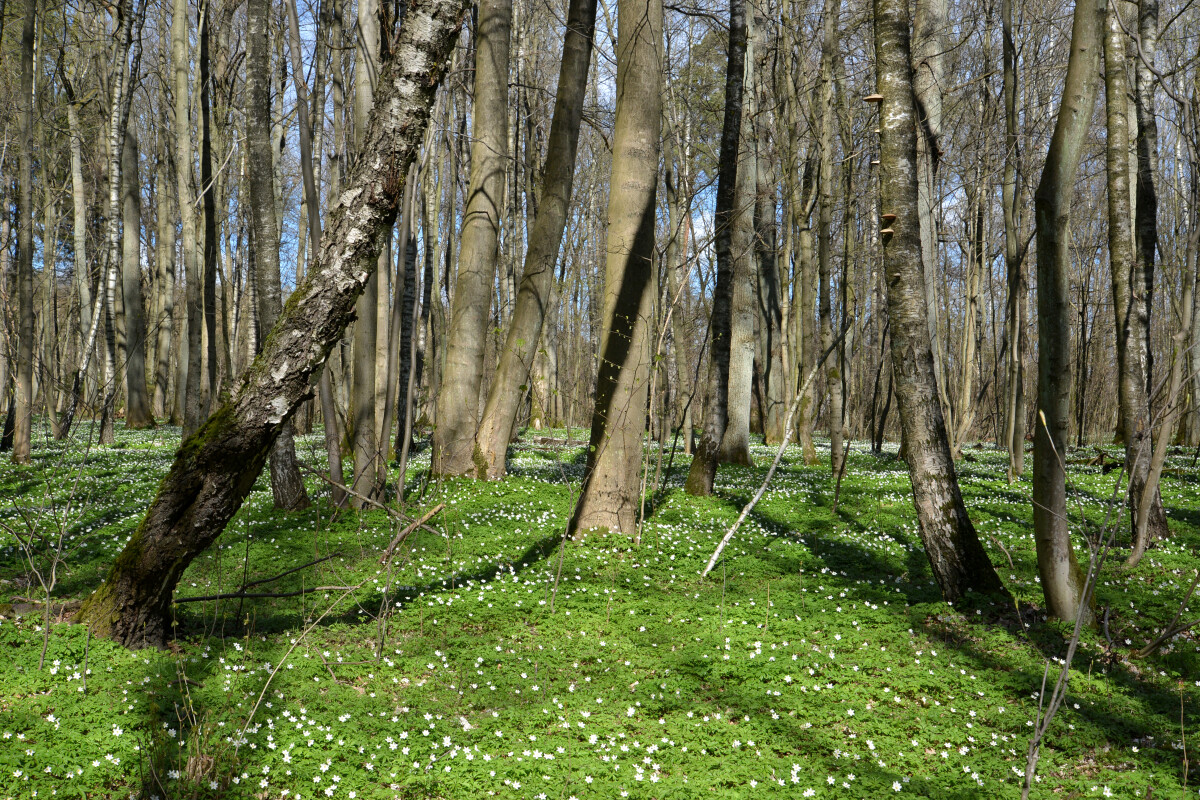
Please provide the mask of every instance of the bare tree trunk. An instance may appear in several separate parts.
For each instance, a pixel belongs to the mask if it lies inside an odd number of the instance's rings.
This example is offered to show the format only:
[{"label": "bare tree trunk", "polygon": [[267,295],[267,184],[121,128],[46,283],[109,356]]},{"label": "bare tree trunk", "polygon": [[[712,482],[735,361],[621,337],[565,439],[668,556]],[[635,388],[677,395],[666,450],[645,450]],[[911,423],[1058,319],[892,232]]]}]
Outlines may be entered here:
[{"label": "bare tree trunk", "polygon": [[152,413],[159,418],[167,416],[168,393],[171,361],[171,344],[173,335],[175,280],[175,224],[173,215],[171,183],[167,169],[166,134],[166,115],[164,111],[160,120],[159,146],[156,168],[156,218],[157,225],[154,291],[156,296],[154,317],[156,342],[154,356],[154,389],[152,401]]},{"label": "bare tree trunk", "polygon": [[[834,190],[833,161],[833,128],[835,123],[833,97],[833,64],[838,46],[837,21],[841,4],[836,0],[825,0],[819,98],[820,109],[819,156],[819,201],[817,241],[817,258],[819,282],[819,321],[822,352],[834,346],[832,302],[832,253]],[[842,424],[843,409],[842,378],[839,359],[832,357],[826,359],[824,370],[825,390],[829,396],[829,432],[831,444],[831,469],[834,476],[840,474],[844,452]]]},{"label": "bare tree trunk", "polygon": [[377,262],[377,240],[393,224],[406,170],[420,147],[433,98],[467,5],[461,0],[415,0],[408,7],[405,25],[390,49],[392,55],[384,62],[362,152],[340,203],[333,211],[316,266],[293,294],[261,354],[243,375],[231,398],[180,449],[144,519],[110,570],[105,582],[84,602],[76,617],[98,635],[116,639],[127,646],[162,645],[171,634],[171,601],[175,586],[189,563],[215,540],[248,494],[284,424],[311,393],[311,386],[352,315],[356,299]]},{"label": "bare tree trunk", "polygon": [[460,248],[443,377],[437,404],[437,421],[433,438],[432,472],[441,475],[487,475],[485,459],[476,457],[476,436],[488,325],[498,257],[498,238],[505,188],[505,173],[508,154],[508,108],[509,49],[512,17],[512,0],[480,0],[475,55],[475,89],[470,185],[460,236]]},{"label": "bare tree trunk", "polygon": [[[784,318],[780,296],[780,283],[777,262],[777,208],[775,195],[778,177],[768,146],[769,131],[765,111],[771,104],[765,66],[761,66],[755,73],[754,90],[758,96],[757,106],[761,113],[752,121],[755,132],[757,187],[755,199],[754,221],[756,253],[758,265],[758,298],[762,328],[761,337],[764,361],[765,399],[763,430],[765,443],[773,445],[783,441],[789,396],[785,363]],[[759,53],[760,64],[769,63],[771,53]]]},{"label": "bare tree trunk", "polygon": [[731,0],[724,115],[719,157],[714,234],[717,265],[716,285],[713,292],[709,342],[708,399],[703,432],[691,465],[685,488],[688,494],[706,496],[712,494],[721,447],[729,416],[729,374],[731,354],[731,325],[734,273],[733,230],[736,216],[738,160],[741,136],[746,55],[749,32],[745,0]]},{"label": "bare tree trunk", "polygon": [[1025,250],[1019,239],[1023,227],[1020,197],[1023,183],[1017,126],[1018,122],[1017,51],[1014,39],[1013,0],[1001,0],[1003,48],[1003,93],[1005,113],[1005,155],[1002,190],[1005,234],[1005,258],[1007,278],[1006,335],[1008,346],[1005,405],[1004,447],[1009,453],[1008,479],[1010,483],[1024,472],[1025,420],[1024,397],[1025,301],[1028,290],[1024,265]]},{"label": "bare tree trunk", "polygon": [[893,375],[920,534],[935,577],[947,602],[964,600],[970,591],[993,596],[1005,591],[980,542],[968,516],[959,489],[937,392],[923,290],[918,172],[917,124],[909,46],[910,24],[905,0],[875,0],[875,45],[879,92],[883,97],[880,113],[880,185],[883,213],[897,215],[889,227],[893,232],[883,234],[883,263],[888,285],[888,313],[892,338]]},{"label": "bare tree trunk", "polygon": [[[755,358],[755,318],[758,277],[755,257],[754,216],[757,175],[753,125],[744,118],[753,119],[757,111],[753,91],[745,92],[743,75],[742,101],[743,115],[736,159],[734,210],[730,219],[731,233],[730,244],[732,263],[732,294],[730,314],[730,352],[727,395],[727,421],[719,452],[720,462],[747,465],[752,463],[749,448],[750,415],[754,377],[753,369]],[[753,78],[755,66],[756,33],[752,13],[748,11],[745,73]]]},{"label": "bare tree trunk", "polygon": [[1076,0],[1070,54],[1061,105],[1043,171],[1035,196],[1038,326],[1038,395],[1039,425],[1035,425],[1033,479],[1034,532],[1040,578],[1049,614],[1071,622],[1081,613],[1091,617],[1090,609],[1083,605],[1084,575],[1079,566],[1070,539],[1066,501],[1065,462],[1070,410],[1071,372],[1069,219],[1075,179],[1098,91],[1104,27],[1104,4],[1098,0]]},{"label": "bare tree trunk", "polygon": [[118,388],[116,333],[117,319],[116,308],[118,272],[122,256],[121,247],[121,193],[122,155],[131,101],[139,59],[134,59],[134,70],[127,72],[127,61],[132,39],[133,3],[125,3],[113,62],[114,70],[107,136],[108,215],[106,229],[105,267],[102,273],[104,305],[105,353],[103,388],[104,396],[101,412],[100,433],[98,439],[101,444],[114,443],[113,419],[115,415],[115,400]]},{"label": "bare tree trunk", "polygon": [[[298,112],[301,174],[305,197],[310,211],[307,219],[309,239],[313,242],[314,260],[321,242],[321,219],[315,165],[321,155],[313,152],[312,134],[313,126],[307,101],[307,87],[304,83],[298,17],[295,0],[288,0],[289,45],[292,53],[293,67],[292,71],[294,87],[299,101]],[[335,506],[345,505],[344,476],[341,459],[341,438],[330,378],[327,364],[319,370],[318,393],[324,425],[324,439],[332,487],[332,500]]]},{"label": "bare tree trunk", "polygon": [[[276,212],[271,134],[270,56],[268,26],[271,0],[247,0],[247,19],[246,126],[248,183],[254,242],[253,281],[257,310],[256,353],[261,351],[282,307],[279,250],[279,234]],[[270,454],[270,475],[275,508],[290,511],[303,509],[310,505],[296,459],[293,426],[290,420],[283,424]]]},{"label": "bare tree trunk", "polygon": [[29,463],[31,459],[33,407],[34,300],[33,295],[33,112],[33,62],[37,5],[36,0],[27,0],[21,38],[20,96],[18,102],[19,142],[18,165],[18,241],[16,271],[18,322],[15,372],[16,390],[13,409],[14,425],[12,460],[16,464]]},{"label": "bare tree trunk", "polygon": [[194,207],[192,125],[190,117],[189,88],[191,84],[189,44],[188,0],[174,0],[172,27],[172,66],[174,81],[174,130],[176,146],[176,166],[185,278],[187,369],[182,395],[184,402],[183,436],[186,440],[201,425],[202,397],[202,377],[203,267],[198,250],[196,214]]},{"label": "bare tree trunk", "polygon": [[126,338],[125,376],[126,380],[126,429],[137,429],[154,427],[154,419],[147,394],[146,365],[146,328],[141,276],[141,188],[137,137],[132,131],[126,131],[124,138],[122,180],[123,202],[123,219],[122,288]]},{"label": "bare tree trunk", "polygon": [[[1127,363],[1133,358],[1142,363],[1143,396],[1152,390],[1153,352],[1150,345],[1155,263],[1158,244],[1158,202],[1155,178],[1158,156],[1158,136],[1155,103],[1156,78],[1151,71],[1157,49],[1159,8],[1158,0],[1139,0],[1137,46],[1141,54],[1134,60],[1136,127],[1136,189],[1134,270],[1130,276],[1130,309],[1128,347],[1134,352],[1126,356]],[[1150,540],[1168,537],[1169,533],[1166,514],[1157,485],[1152,490],[1149,515],[1141,525],[1136,509],[1141,508],[1146,476],[1131,468],[1130,454],[1127,448],[1126,467],[1129,474],[1138,478],[1131,487],[1130,497],[1135,548],[1144,550]],[[1149,426],[1150,406],[1148,397],[1145,408],[1146,428],[1146,452],[1155,450]],[[1169,437],[1169,430],[1164,427],[1159,435]]]},{"label": "bare tree trunk", "polygon": [[[945,77],[946,34],[948,27],[946,0],[916,0],[914,4],[913,63],[913,80],[917,112],[917,167],[919,174],[922,261],[924,265],[925,297],[938,396],[944,418],[950,423],[951,413],[944,370],[945,356],[940,333],[941,329],[937,287],[940,264],[938,256],[939,220],[937,179],[941,152],[942,106]],[[952,453],[957,444],[951,439]]]},{"label": "bare tree trunk", "polygon": [[489,392],[476,440],[478,477],[493,480],[505,475],[505,457],[521,397],[530,380],[530,369],[537,354],[549,305],[558,300],[554,291],[554,276],[572,195],[577,148],[595,29],[596,0],[572,0],[569,7],[554,115],[550,130],[538,208],[530,233],[522,276],[512,317],[498,367]]},{"label": "bare tree trunk", "polygon": [[207,418],[211,412],[218,390],[218,362],[216,316],[216,282],[218,250],[218,229],[216,213],[216,190],[213,172],[210,52],[211,22],[209,2],[201,3],[201,18],[199,24],[199,56],[201,132],[200,163],[204,228],[202,294],[204,351],[202,360],[204,367],[199,401],[201,405],[198,419]]},{"label": "bare tree trunk", "polygon": [[649,344],[653,302],[656,295],[654,257],[657,182],[661,140],[663,11],[661,0],[618,0],[617,97],[608,213],[607,252],[599,366],[588,456],[580,494],[568,529],[576,538],[595,528],[635,535],[640,503],[638,474],[642,463],[648,384],[651,377]]}]

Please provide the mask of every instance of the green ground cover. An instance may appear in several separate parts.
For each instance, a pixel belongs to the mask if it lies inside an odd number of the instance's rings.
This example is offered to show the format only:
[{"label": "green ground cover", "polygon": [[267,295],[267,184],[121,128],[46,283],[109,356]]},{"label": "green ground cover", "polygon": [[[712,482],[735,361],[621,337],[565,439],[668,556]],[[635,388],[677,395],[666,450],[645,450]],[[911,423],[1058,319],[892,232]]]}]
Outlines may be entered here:
[{"label": "green ground cover", "polygon": [[[265,476],[215,548],[194,562],[180,586],[180,598],[216,595],[330,555],[325,561],[251,590],[294,596],[179,603],[177,640],[168,651],[127,652],[66,623],[45,624],[42,589],[10,533],[0,545],[0,797],[509,798],[877,797],[1018,797],[1046,662],[1064,655],[1067,627],[1043,621],[1033,546],[1028,479],[1006,484],[1003,453],[971,449],[959,466],[970,511],[993,561],[1021,605],[1006,614],[956,612],[940,601],[919,541],[903,463],[853,448],[835,516],[827,463],[805,468],[794,450],[711,576],[698,578],[717,542],[762,480],[773,452],[756,446],[757,468],[721,468],[716,497],[696,500],[681,492],[688,461],[678,454],[648,506],[641,541],[599,536],[564,545],[560,537],[582,473],[584,431],[539,433],[513,445],[511,478],[499,483],[425,484],[429,450],[417,452],[408,475],[410,514],[446,503],[446,508],[400,547],[389,570],[378,559],[398,525],[383,512],[335,516],[318,481],[310,481],[314,508],[292,515],[274,512]],[[1173,617],[1200,561],[1200,469],[1184,452],[1170,457],[1163,492],[1175,537],[1154,547],[1134,572],[1107,565],[1097,589],[1107,628],[1085,633],[1064,707],[1052,724],[1034,797],[1196,797],[1200,774],[1186,772],[1200,713],[1200,641],[1184,633],[1147,660],[1130,658]],[[143,512],[177,445],[178,429],[120,434],[116,448],[39,445],[32,466],[0,465],[0,521],[18,531],[62,532],[55,602],[81,599],[97,582]],[[1080,536],[1102,525],[1119,472],[1079,463],[1070,472]],[[301,459],[319,466],[320,438],[299,438]],[[43,575],[51,554],[34,554]]]}]

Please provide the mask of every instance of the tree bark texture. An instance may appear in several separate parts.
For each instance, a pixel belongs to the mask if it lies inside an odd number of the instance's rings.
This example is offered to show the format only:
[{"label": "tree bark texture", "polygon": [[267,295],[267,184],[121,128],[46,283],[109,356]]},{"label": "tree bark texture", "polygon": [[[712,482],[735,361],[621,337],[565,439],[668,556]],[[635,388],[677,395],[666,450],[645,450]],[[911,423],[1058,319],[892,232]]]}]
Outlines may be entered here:
[{"label": "tree bark texture", "polygon": [[[746,92],[743,78],[742,104],[743,116],[740,132],[735,179],[734,211],[731,220],[732,295],[730,314],[730,353],[727,382],[727,423],[722,437],[719,458],[721,462],[748,466],[752,463],[749,447],[751,405],[754,379],[756,303],[758,281],[754,227],[755,196],[757,187],[757,164],[753,127],[745,117],[753,119],[756,110],[752,91]],[[746,72],[752,79],[755,67],[755,32],[753,22],[748,20],[748,40],[745,60]]]},{"label": "tree bark texture", "polygon": [[508,143],[507,127],[508,114],[509,49],[512,19],[512,0],[482,0],[479,4],[475,60],[475,93],[470,185],[461,229],[458,265],[442,382],[438,396],[436,426],[433,439],[432,472],[441,475],[476,475],[487,470],[483,459],[475,459],[481,383],[498,255],[499,226],[503,207]]},{"label": "tree bark texture", "polygon": [[505,457],[519,405],[530,380],[530,371],[541,341],[544,324],[554,297],[554,275],[572,196],[577,148],[591,58],[597,6],[596,0],[572,0],[569,9],[554,114],[550,130],[538,208],[531,230],[521,280],[500,361],[487,398],[476,440],[478,466],[483,471],[477,477],[495,480],[505,475]]},{"label": "tree bark texture", "polygon": [[332,349],[352,316],[354,303],[377,262],[377,238],[394,223],[407,169],[422,141],[433,97],[467,5],[463,0],[414,0],[407,12],[405,25],[390,49],[392,55],[384,64],[362,151],[371,155],[358,161],[332,214],[315,266],[294,293],[251,367],[244,373],[231,398],[181,447],[146,515],[100,587],[85,602],[76,616],[96,633],[129,645],[162,644],[171,634],[171,598],[177,582],[191,560],[214,541],[248,494],[285,422],[308,397]]},{"label": "tree bark texture", "polygon": [[732,300],[734,275],[732,236],[736,212],[738,159],[741,136],[746,52],[748,44],[747,10],[745,0],[730,0],[730,15],[728,63],[726,78],[724,115],[719,156],[714,239],[717,262],[716,284],[713,292],[709,342],[708,400],[703,432],[695,452],[685,487],[687,494],[708,496],[712,494],[722,442],[728,422]]},{"label": "tree bark texture", "polygon": [[[246,126],[248,183],[254,239],[253,279],[257,309],[257,351],[261,351],[268,334],[280,314],[282,303],[279,252],[279,230],[276,215],[274,176],[272,166],[269,22],[271,0],[247,0]],[[272,448],[270,459],[271,484],[275,508],[298,511],[310,505],[296,457],[292,422],[287,421]]]},{"label": "tree bark texture", "polygon": [[136,134],[127,130],[124,135],[122,178],[123,210],[123,241],[121,265],[123,306],[125,323],[126,428],[133,429],[151,428],[155,425],[147,391],[146,366],[146,327],[141,275],[141,184],[139,174],[139,155]]},{"label": "tree bark texture", "polygon": [[[819,98],[820,110],[819,146],[820,150],[817,255],[819,289],[818,306],[821,347],[822,351],[829,350],[834,342],[832,300],[832,253],[834,194],[834,173],[833,130],[835,122],[833,96],[833,66],[838,46],[837,25],[840,3],[836,0],[825,0],[823,16],[823,36]],[[842,426],[843,404],[841,365],[839,358],[831,357],[826,360],[824,370],[825,390],[829,398],[829,429],[831,452],[831,469],[834,476],[840,474],[843,455],[843,435]],[[926,265],[925,269],[930,270],[932,265]]]},{"label": "tree bark texture", "polygon": [[1004,445],[1009,454],[1008,479],[1010,484],[1025,471],[1025,399],[1024,395],[1025,309],[1028,290],[1024,264],[1024,250],[1019,241],[1023,218],[1020,194],[1022,181],[1018,129],[1017,51],[1014,38],[1013,0],[1001,0],[1003,77],[1002,88],[1005,118],[1005,152],[1002,189],[1007,290],[1006,313],[1006,335],[1008,343],[1006,370]]},{"label": "tree bark texture", "polygon": [[598,370],[590,442],[581,491],[568,531],[577,537],[595,528],[635,535],[640,505],[638,472],[642,464],[646,409],[651,371],[649,342],[656,288],[654,257],[657,184],[661,134],[663,10],[661,0],[618,0],[617,89],[612,168],[608,212],[607,248]]},{"label": "tree bark texture", "polygon": [[33,407],[34,300],[33,295],[33,113],[33,64],[37,2],[27,0],[21,40],[20,93],[18,101],[19,144],[18,165],[18,237],[16,271],[18,320],[15,370],[16,388],[12,415],[14,419],[12,457],[14,463],[28,463],[31,458]]},{"label": "tree bark texture", "polygon": [[1033,491],[1034,536],[1042,587],[1050,615],[1071,622],[1088,610],[1082,605],[1085,580],[1071,543],[1066,501],[1065,463],[1070,411],[1071,378],[1070,209],[1074,193],[1074,183],[1098,92],[1105,16],[1101,0],[1076,0],[1070,53],[1062,101],[1035,199],[1037,268],[1038,370],[1037,406],[1039,413],[1034,440]]},{"label": "tree bark texture", "polygon": [[891,333],[894,383],[901,419],[902,433],[921,537],[935,577],[947,602],[961,601],[972,591],[987,595],[1003,593],[1003,587],[980,542],[966,512],[954,470],[945,423],[938,400],[923,291],[918,183],[916,114],[909,47],[910,23],[905,0],[875,0],[875,45],[879,92],[883,97],[880,113],[880,188],[882,211],[898,215],[890,227],[894,232],[883,236],[883,263],[888,289],[887,307]]}]

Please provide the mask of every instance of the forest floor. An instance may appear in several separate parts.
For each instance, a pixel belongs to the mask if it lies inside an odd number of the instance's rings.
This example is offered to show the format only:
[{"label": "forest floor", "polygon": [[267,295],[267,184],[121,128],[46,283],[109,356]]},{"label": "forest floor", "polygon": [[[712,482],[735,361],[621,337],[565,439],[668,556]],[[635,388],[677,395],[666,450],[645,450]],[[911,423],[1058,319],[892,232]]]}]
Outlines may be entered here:
[{"label": "forest floor", "polygon": [[[111,449],[40,442],[30,467],[0,467],[0,683],[0,797],[474,798],[1018,797],[1041,692],[1053,685],[1070,629],[1044,620],[1034,554],[1028,477],[1008,485],[1004,453],[970,448],[958,467],[970,512],[993,561],[1019,604],[1006,612],[957,612],[941,602],[918,537],[906,471],[893,450],[876,457],[855,444],[834,515],[827,446],[813,467],[790,448],[772,485],[707,580],[698,576],[717,543],[764,477],[774,450],[757,445],[754,468],[721,467],[716,497],[698,500],[682,493],[688,458],[677,454],[647,512],[640,540],[597,536],[564,544],[561,534],[582,474],[586,430],[528,433],[510,451],[511,476],[503,482],[426,484],[429,449],[416,452],[407,477],[411,517],[445,502],[445,509],[400,545],[388,569],[379,560],[399,524],[383,512],[333,514],[324,485],[310,478],[313,508],[293,515],[274,512],[265,474],[217,546],[194,562],[180,585],[179,599],[220,594],[325,559],[248,591],[293,596],[179,603],[177,639],[167,651],[126,651],[57,619],[95,586],[141,516],[178,443],[178,428],[121,433]],[[1200,738],[1200,644],[1195,631],[1177,637],[1148,659],[1132,657],[1173,619],[1200,563],[1200,468],[1182,451],[1169,459],[1163,491],[1174,537],[1155,544],[1137,570],[1124,570],[1127,534],[1102,573],[1096,593],[1107,627],[1086,632],[1073,662],[1067,699],[1047,734],[1033,797],[1197,797],[1200,769],[1187,770]],[[1102,528],[1121,471],[1088,464],[1093,448],[1069,456],[1073,524],[1079,544]],[[52,538],[31,556],[43,577],[59,554],[47,628],[42,585],[14,536],[32,529]],[[297,439],[301,459],[319,468],[322,441],[315,435]]]}]

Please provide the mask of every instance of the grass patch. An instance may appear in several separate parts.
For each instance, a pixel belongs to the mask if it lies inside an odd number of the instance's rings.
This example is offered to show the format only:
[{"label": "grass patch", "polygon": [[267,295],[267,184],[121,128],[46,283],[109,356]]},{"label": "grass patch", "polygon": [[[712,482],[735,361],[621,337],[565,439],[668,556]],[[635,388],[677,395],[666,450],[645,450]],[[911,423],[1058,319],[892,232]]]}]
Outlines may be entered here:
[{"label": "grass patch", "polygon": [[[481,796],[554,798],[833,797],[1017,797],[1045,663],[1064,654],[1066,627],[1042,620],[1027,479],[1007,484],[1004,453],[972,449],[958,466],[972,520],[1021,610],[999,620],[958,613],[941,602],[919,540],[904,465],[891,455],[851,454],[836,517],[827,463],[805,467],[795,449],[709,579],[697,577],[718,541],[762,479],[772,451],[755,446],[755,468],[721,468],[714,498],[690,498],[682,492],[688,461],[678,453],[644,526],[641,546],[616,536],[561,543],[582,469],[586,431],[532,433],[513,446],[506,481],[426,483],[429,448],[418,448],[407,476],[410,509],[446,508],[400,547],[388,572],[378,558],[397,528],[383,512],[334,515],[323,487],[309,482],[315,506],[296,515],[274,512],[265,475],[215,547],[195,561],[180,584],[179,597],[213,595],[333,555],[261,589],[296,597],[180,603],[176,643],[167,652],[127,652],[66,623],[43,630],[38,584],[11,536],[0,545],[0,649],[0,797],[456,798]],[[1197,733],[1200,649],[1193,634],[1183,634],[1148,661],[1127,658],[1170,621],[1196,567],[1199,472],[1183,454],[1169,460],[1163,492],[1175,536],[1156,545],[1135,572],[1109,565],[1097,588],[1097,603],[1109,609],[1108,634],[1088,632],[1075,660],[1069,697],[1048,738],[1035,796],[1196,797],[1195,774],[1185,783],[1183,742]],[[62,536],[55,602],[79,600],[96,585],[138,521],[179,443],[177,429],[118,433],[121,449],[40,444],[31,467],[0,466],[0,521]],[[1078,529],[1102,522],[1117,474],[1073,465],[1070,479]],[[299,437],[300,458],[321,465],[321,438]]]}]

